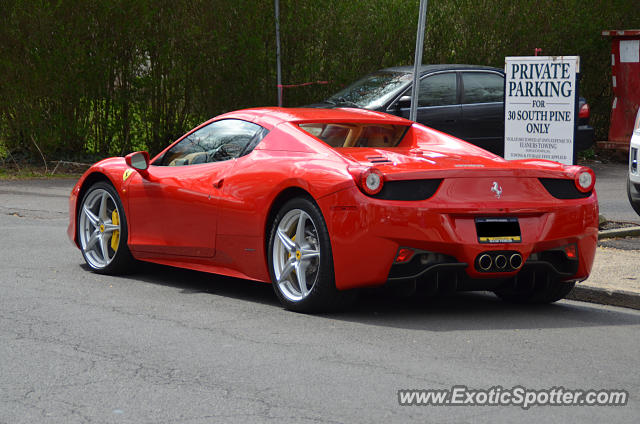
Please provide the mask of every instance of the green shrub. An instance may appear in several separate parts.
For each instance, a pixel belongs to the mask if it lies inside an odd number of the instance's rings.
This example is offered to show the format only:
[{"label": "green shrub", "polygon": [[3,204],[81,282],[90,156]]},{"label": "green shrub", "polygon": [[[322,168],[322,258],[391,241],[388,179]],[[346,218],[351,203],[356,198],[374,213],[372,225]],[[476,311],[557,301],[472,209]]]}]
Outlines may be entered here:
[{"label": "green shrub", "polygon": [[[275,32],[273,2],[262,0],[135,0],[31,2],[23,0],[0,1],[0,119],[1,152],[11,151],[15,157],[40,157],[39,148],[48,160],[89,155],[120,155],[135,149],[149,149],[153,154],[196,124],[218,114],[238,108],[276,104]],[[610,40],[599,35],[602,29],[640,28],[640,17],[635,3],[627,0],[588,2],[573,0],[442,0],[429,2],[423,63],[471,63],[503,67],[505,56],[532,55],[536,47],[545,55],[580,55],[582,67],[581,93],[592,106],[592,121],[598,139],[606,139],[611,105]],[[419,0],[281,0],[282,64],[284,85],[322,80],[329,84],[284,89],[284,106],[305,105],[322,99],[364,74],[383,67],[412,64]]]}]

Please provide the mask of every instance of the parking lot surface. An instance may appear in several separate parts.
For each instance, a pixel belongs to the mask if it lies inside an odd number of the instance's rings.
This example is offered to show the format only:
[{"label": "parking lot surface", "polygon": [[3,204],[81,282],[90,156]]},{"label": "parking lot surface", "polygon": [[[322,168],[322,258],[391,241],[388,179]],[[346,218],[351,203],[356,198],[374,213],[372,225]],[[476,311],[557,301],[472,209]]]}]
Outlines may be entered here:
[{"label": "parking lot surface", "polygon": [[[73,180],[0,182],[0,423],[58,423],[93,422],[138,423],[285,422],[298,423],[447,422],[635,422],[639,416],[640,312],[570,301],[531,309],[504,303],[489,294],[472,294],[418,301],[377,294],[366,296],[345,313],[312,316],[283,311],[269,285],[152,265],[141,265],[137,273],[117,278],[93,274],[85,268],[81,254],[66,238],[67,198]],[[538,390],[561,386],[574,389],[626,389],[632,396],[627,406],[539,406],[524,410],[518,407],[472,406],[444,407],[398,405],[399,389],[449,389],[456,384],[480,389],[521,386]]]}]

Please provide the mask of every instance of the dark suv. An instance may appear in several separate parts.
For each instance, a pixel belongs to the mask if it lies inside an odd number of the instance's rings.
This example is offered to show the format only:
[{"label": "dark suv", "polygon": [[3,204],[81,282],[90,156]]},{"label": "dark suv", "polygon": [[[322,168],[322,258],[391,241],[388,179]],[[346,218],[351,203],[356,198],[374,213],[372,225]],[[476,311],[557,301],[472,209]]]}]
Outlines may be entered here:
[{"label": "dark suv", "polygon": [[[504,149],[504,70],[497,68],[473,65],[425,65],[421,67],[417,117],[418,122],[465,140],[502,156]],[[359,80],[322,102],[311,107],[355,107],[384,112],[408,118],[411,99],[411,90],[413,66],[388,68],[377,71]],[[593,145],[593,128],[588,125],[589,115],[589,108],[584,99],[580,98],[576,146],[577,151],[585,150]]]}]

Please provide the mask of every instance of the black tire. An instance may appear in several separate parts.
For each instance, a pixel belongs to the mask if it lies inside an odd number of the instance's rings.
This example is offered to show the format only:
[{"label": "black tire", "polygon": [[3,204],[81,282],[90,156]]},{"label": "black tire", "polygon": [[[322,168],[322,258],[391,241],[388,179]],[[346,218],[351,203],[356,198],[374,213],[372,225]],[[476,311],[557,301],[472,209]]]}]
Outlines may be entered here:
[{"label": "black tire", "polygon": [[[128,235],[128,227],[125,212],[118,194],[111,184],[102,181],[94,184],[86,191],[79,206],[76,218],[77,236],[81,251],[86,263],[92,271],[101,274],[115,275],[130,272],[135,262],[127,245]],[[91,212],[96,212],[91,219],[85,210],[85,205]],[[92,236],[96,234],[99,239],[89,246]],[[105,202],[105,213],[101,215],[102,200]],[[96,225],[92,220],[96,218],[100,219]],[[118,226],[118,230],[110,230],[114,226]],[[95,247],[95,243],[101,243],[101,246]],[[102,247],[106,246],[106,255]],[[113,223],[116,218],[118,223]],[[103,196],[106,192],[108,197]]]},{"label": "black tire", "polygon": [[[272,222],[268,243],[268,261],[271,280],[276,295],[285,308],[294,311],[306,313],[321,312],[341,309],[350,304],[354,297],[354,291],[340,291],[336,289],[331,245],[327,227],[321,212],[313,201],[303,196],[289,200],[279,211]],[[300,229],[294,235],[288,230],[296,219],[303,223],[295,228],[304,227],[302,244],[299,239]],[[298,269],[303,269],[306,292],[302,287],[297,274]],[[287,243],[295,243],[292,245],[286,244],[278,233],[279,227],[288,239]],[[318,252],[318,257],[306,258],[304,252]],[[297,263],[300,268],[289,267],[288,263]],[[279,283],[278,276],[282,273],[286,273]],[[306,280],[311,276],[313,280],[311,284]]]},{"label": "black tire", "polygon": [[575,282],[563,282],[551,280],[542,283],[538,282],[528,290],[516,290],[512,288],[507,288],[494,291],[497,296],[503,300],[514,303],[523,304],[546,304],[558,301],[566,297],[571,292],[575,285]]},{"label": "black tire", "polygon": [[633,195],[632,194],[632,190],[631,181],[628,177],[627,179],[627,193],[629,201],[631,206],[638,215],[640,215],[640,193],[635,192],[635,189]]}]

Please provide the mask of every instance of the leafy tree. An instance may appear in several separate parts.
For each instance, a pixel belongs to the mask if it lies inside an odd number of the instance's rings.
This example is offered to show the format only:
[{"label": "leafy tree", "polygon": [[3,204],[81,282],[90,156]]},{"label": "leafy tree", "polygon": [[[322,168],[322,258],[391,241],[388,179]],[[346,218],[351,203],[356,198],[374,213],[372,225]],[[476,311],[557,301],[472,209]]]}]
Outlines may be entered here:
[{"label": "leafy tree", "polygon": [[[0,4],[0,155],[21,158],[66,158],[117,155],[136,149],[148,149],[154,154],[196,124],[225,111],[246,107],[276,104],[274,2],[262,0],[101,0],[3,0]],[[588,2],[573,0],[435,0],[429,2],[423,63],[466,63],[503,66],[505,56],[532,55],[536,47],[545,55],[580,55],[582,71],[581,93],[592,105],[592,122],[600,140],[607,137],[611,99],[610,40],[599,35],[602,29],[640,28],[636,4],[627,0],[603,0]],[[303,105],[320,100],[363,75],[383,67],[412,64],[419,0],[281,0],[281,16],[283,84],[327,80],[330,84],[284,89],[285,106]]]}]

